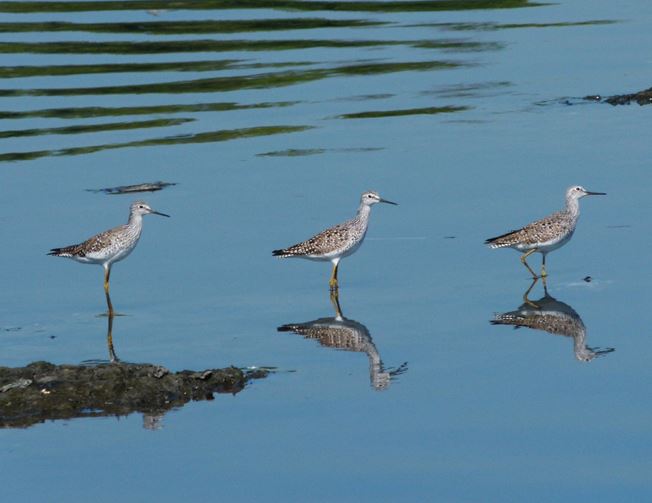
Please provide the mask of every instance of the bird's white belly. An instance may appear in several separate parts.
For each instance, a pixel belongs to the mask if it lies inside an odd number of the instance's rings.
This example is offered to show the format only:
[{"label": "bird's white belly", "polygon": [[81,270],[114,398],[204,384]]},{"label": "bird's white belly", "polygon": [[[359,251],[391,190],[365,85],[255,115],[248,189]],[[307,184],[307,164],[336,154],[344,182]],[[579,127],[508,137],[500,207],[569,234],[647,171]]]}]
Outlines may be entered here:
[{"label": "bird's white belly", "polygon": [[364,240],[366,234],[352,246],[343,253],[342,252],[341,256],[344,257],[351,255],[356,252],[361,245]]},{"label": "bird's white belly", "polygon": [[107,263],[111,264],[127,257],[133,250],[137,244],[137,240],[136,240],[126,248],[112,247],[108,248],[92,253],[88,253],[85,257],[89,259],[89,263],[101,263],[99,264]]},{"label": "bird's white belly", "polygon": [[310,260],[319,261],[331,261],[337,258],[340,258],[351,253],[344,254],[340,251],[336,251],[334,252],[327,253],[316,255],[306,255],[302,257]]},{"label": "bird's white belly", "polygon": [[66,256],[66,258],[68,258],[77,262],[85,264],[99,264],[103,262],[102,260],[98,260],[94,258],[86,256]]}]

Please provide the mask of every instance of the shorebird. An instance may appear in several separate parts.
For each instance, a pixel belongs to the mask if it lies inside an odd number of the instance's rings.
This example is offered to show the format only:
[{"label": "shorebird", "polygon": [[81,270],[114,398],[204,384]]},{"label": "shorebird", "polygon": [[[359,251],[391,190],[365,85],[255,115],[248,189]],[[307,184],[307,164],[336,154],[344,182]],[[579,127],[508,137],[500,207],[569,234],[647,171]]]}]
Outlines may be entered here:
[{"label": "shorebird", "polygon": [[142,201],[137,201],[131,204],[128,223],[100,233],[79,244],[58,248],[51,249],[48,255],[70,258],[77,262],[91,264],[100,264],[104,269],[104,288],[110,317],[114,314],[113,308],[109,294],[109,282],[112,263],[125,259],[131,253],[137,244],[142,231],[143,215],[152,214],[169,217],[169,215],[153,210],[148,204]]},{"label": "shorebird", "polygon": [[272,255],[282,257],[297,257],[319,261],[330,261],[333,265],[332,272],[329,283],[330,289],[335,291],[338,287],[338,265],[341,259],[354,253],[362,243],[367,231],[371,207],[377,203],[398,204],[381,198],[377,192],[369,191],[362,194],[357,214],[354,218],[329,228],[305,241],[284,249],[274,250]]},{"label": "shorebird", "polygon": [[579,215],[579,199],[588,195],[606,195],[605,193],[588,191],[583,186],[572,186],[566,190],[566,208],[534,222],[520,229],[495,237],[488,239],[484,242],[492,248],[512,248],[524,253],[520,259],[523,264],[535,278],[539,278],[526,261],[527,257],[536,252],[542,254],[541,278],[545,278],[547,274],[545,267],[546,263],[546,254],[566,244],[571,238],[575,230]]}]

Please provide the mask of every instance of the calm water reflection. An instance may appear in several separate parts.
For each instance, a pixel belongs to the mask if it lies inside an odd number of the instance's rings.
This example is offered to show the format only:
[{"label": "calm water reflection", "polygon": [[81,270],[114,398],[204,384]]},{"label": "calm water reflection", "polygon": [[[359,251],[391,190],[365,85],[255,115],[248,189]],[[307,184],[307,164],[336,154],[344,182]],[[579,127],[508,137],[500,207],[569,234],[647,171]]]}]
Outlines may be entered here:
[{"label": "calm water reflection", "polygon": [[396,368],[386,368],[383,363],[379,352],[366,326],[356,321],[346,318],[342,313],[338,293],[335,291],[330,293],[330,299],[335,313],[335,317],[327,317],[300,323],[288,323],[277,328],[278,332],[291,332],[302,336],[307,339],[317,340],[321,345],[345,351],[365,353],[369,360],[369,370],[371,386],[377,390],[387,389],[395,378],[407,371],[407,361]]},{"label": "calm water reflection", "polygon": [[[0,32],[9,39],[0,41],[0,53],[11,62],[0,66],[0,100],[35,98],[32,104],[0,110],[0,118],[17,121],[30,118],[64,119],[54,127],[43,127],[41,120],[32,127],[0,129],[0,139],[12,140],[0,155],[0,162],[30,161],[44,157],[87,155],[107,150],[169,145],[209,143],[271,135],[299,133],[311,129],[324,119],[319,112],[285,124],[271,109],[314,107],[310,100],[252,100],[247,97],[238,102],[206,101],[207,97],[245,91],[265,91],[325,81],[452,70],[474,64],[465,55],[503,50],[503,46],[493,41],[437,36],[428,25],[420,30],[407,23],[410,35],[404,36],[392,20],[333,17],[334,12],[371,13],[449,11],[472,8],[509,9],[535,5],[525,0],[494,0],[470,2],[454,1],[386,2],[247,2],[239,5],[251,19],[186,19],[178,14],[186,9],[205,9],[215,12],[232,10],[233,4],[217,2],[179,2],[173,11],[160,11],[168,2],[0,2],[0,13],[30,13],[103,12],[100,22],[73,22],[70,18],[48,21],[17,17],[14,22],[0,22]],[[454,103],[434,106],[401,107],[386,93],[380,109],[342,110],[332,118],[344,120],[461,113],[471,108]],[[220,121],[207,121],[200,116],[248,110],[261,111],[246,127],[214,129]],[[319,17],[285,16],[278,18],[272,9],[319,12]],[[401,52],[412,49],[415,55],[406,60],[405,54],[379,58],[369,51],[388,50]],[[158,21],[131,20],[142,16],[145,10],[163,15]],[[202,102],[183,103],[188,97],[202,94]],[[39,100],[57,104],[51,108],[38,108]],[[110,106],[96,104],[100,95],[103,102],[113,95]],[[48,136],[68,137],[57,141],[54,149]],[[106,122],[103,117],[125,117],[120,121]],[[134,96],[144,97],[140,106],[134,106]],[[115,137],[127,137],[129,141],[115,141]],[[35,141],[28,143],[18,140],[29,137]],[[388,32],[373,28],[392,27]],[[135,136],[119,135],[131,131]],[[218,54],[230,55],[216,60]],[[332,12],[327,17],[321,9]]]},{"label": "calm water reflection", "polygon": [[543,281],[544,296],[537,300],[530,300],[529,295],[539,280],[535,279],[523,296],[523,304],[513,311],[497,314],[490,323],[494,325],[507,325],[512,326],[516,329],[523,327],[544,331],[552,335],[560,335],[572,338],[575,358],[579,361],[587,362],[614,351],[614,348],[596,348],[587,346],[587,330],[579,314],[569,305],[554,298],[548,293],[547,284]]}]

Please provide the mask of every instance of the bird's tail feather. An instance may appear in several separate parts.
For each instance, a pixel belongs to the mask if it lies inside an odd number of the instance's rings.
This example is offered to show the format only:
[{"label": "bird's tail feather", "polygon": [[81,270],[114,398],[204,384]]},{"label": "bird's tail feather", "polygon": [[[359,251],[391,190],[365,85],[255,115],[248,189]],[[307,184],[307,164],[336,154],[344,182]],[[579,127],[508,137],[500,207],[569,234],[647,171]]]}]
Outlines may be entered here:
[{"label": "bird's tail feather", "polygon": [[46,255],[57,256],[70,256],[74,254],[74,252],[78,245],[71,245],[73,246],[69,246],[60,248],[55,248],[51,249],[49,253]]},{"label": "bird's tail feather", "polygon": [[485,244],[493,248],[508,246],[510,245],[508,238],[519,231],[518,230],[514,230],[504,234],[490,238],[485,240]]}]

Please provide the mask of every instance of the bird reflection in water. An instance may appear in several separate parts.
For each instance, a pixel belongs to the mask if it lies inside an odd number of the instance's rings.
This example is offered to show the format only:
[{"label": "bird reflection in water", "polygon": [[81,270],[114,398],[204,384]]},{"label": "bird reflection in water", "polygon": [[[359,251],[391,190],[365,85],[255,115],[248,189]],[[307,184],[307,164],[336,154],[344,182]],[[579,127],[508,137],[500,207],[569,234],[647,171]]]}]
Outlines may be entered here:
[{"label": "bird reflection in water", "polygon": [[586,343],[587,333],[585,325],[577,312],[569,305],[559,301],[549,295],[545,281],[543,280],[544,296],[536,301],[531,301],[528,296],[539,279],[535,279],[523,296],[524,303],[516,310],[496,315],[490,323],[494,325],[513,325],[515,329],[525,327],[538,330],[542,330],[554,335],[561,335],[573,338],[574,353],[577,360],[587,362],[614,351],[614,348],[591,348]]},{"label": "bird reflection in water", "polygon": [[407,371],[407,361],[396,368],[385,368],[378,351],[366,326],[358,322],[344,317],[342,313],[337,290],[331,292],[330,299],[335,311],[335,317],[322,318],[307,322],[286,324],[277,328],[278,332],[292,332],[309,339],[316,339],[321,345],[347,351],[366,353],[369,359],[369,367],[371,386],[377,390],[383,390],[388,388],[392,380],[397,376]]}]

